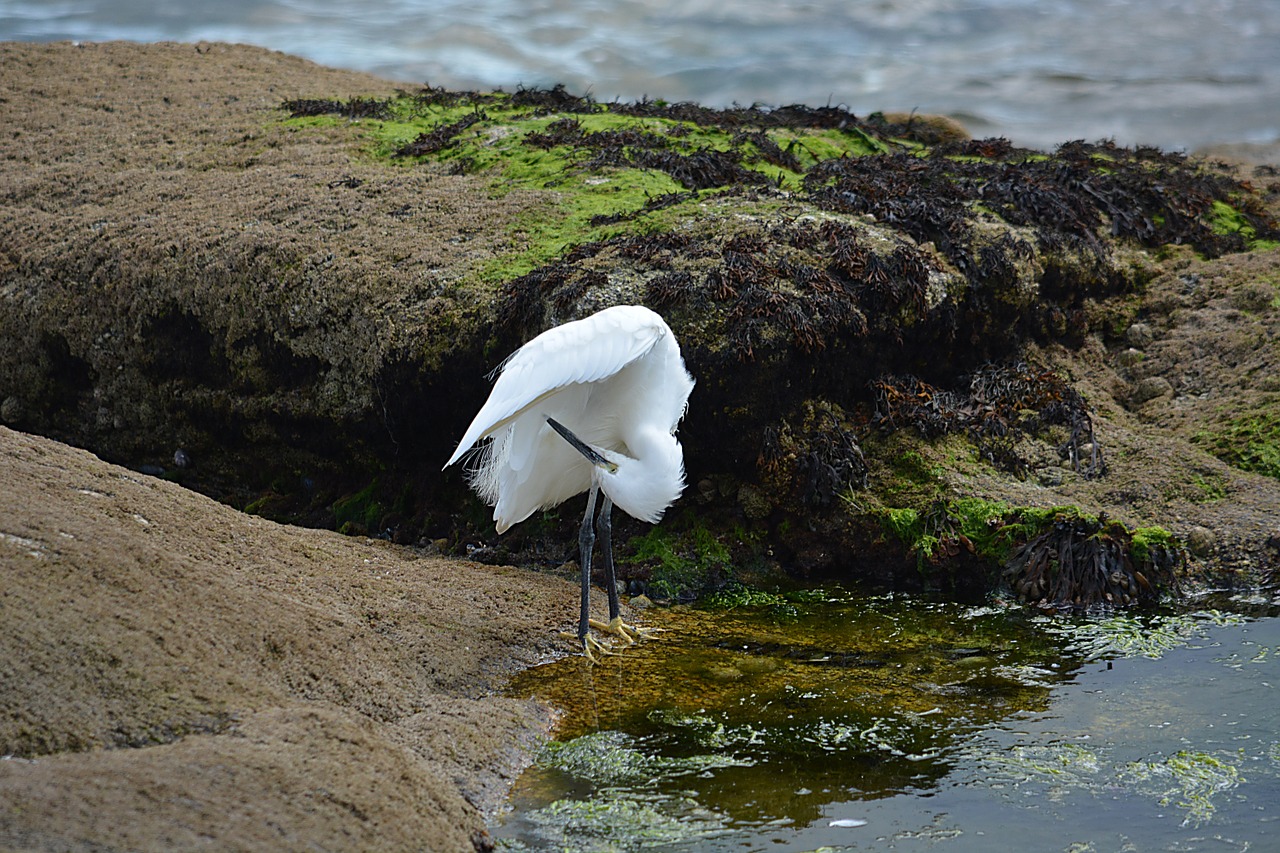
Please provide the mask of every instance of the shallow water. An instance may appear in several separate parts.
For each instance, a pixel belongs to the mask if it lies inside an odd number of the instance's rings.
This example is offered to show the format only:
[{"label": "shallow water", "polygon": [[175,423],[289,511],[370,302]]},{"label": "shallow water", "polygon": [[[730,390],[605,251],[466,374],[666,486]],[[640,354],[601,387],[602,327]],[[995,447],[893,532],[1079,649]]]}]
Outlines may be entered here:
[{"label": "shallow water", "polygon": [[1054,0],[738,0],[732,4],[707,0],[398,0],[236,0],[199,4],[154,0],[0,0],[0,40],[232,40],[295,53],[329,65],[372,71],[390,79],[455,87],[506,87],[563,84],[599,98],[695,100],[708,104],[842,104],[859,115],[880,109],[953,114],[979,136],[1002,135],[1021,145],[1046,148],[1071,139],[1115,138],[1120,144],[1152,144],[1176,150],[1217,142],[1272,142],[1280,137],[1280,6],[1272,0]]},{"label": "shallow water", "polygon": [[590,668],[578,657],[535,668],[513,688],[517,694],[542,696],[565,711],[558,738],[515,786],[511,812],[491,831],[507,850],[637,850],[788,851],[864,849],[982,851],[993,849],[1060,850],[1264,850],[1272,847],[1280,813],[1280,709],[1275,691],[1280,644],[1280,602],[1228,602],[1234,610],[1139,616],[1124,614],[1069,621],[1034,616],[1017,607],[960,605],[825,589],[722,612],[685,609],[654,611],[649,621],[666,629],[664,636]]}]

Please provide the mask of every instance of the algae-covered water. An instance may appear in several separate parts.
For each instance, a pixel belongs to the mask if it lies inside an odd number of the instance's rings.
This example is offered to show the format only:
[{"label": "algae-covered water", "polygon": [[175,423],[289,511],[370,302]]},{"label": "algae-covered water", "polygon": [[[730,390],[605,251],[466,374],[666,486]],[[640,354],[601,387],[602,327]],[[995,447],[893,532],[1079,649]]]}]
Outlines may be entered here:
[{"label": "algae-covered water", "polygon": [[577,657],[529,670],[512,691],[542,697],[564,712],[556,736],[514,788],[511,811],[491,830],[501,850],[698,850],[725,851],[894,850],[1231,851],[1280,849],[1280,707],[1275,689],[1280,673],[1280,599],[1227,600],[1194,612],[1050,617],[997,603],[976,606],[827,589],[721,600],[719,608],[652,610],[644,621],[665,629],[662,636],[591,667]]}]

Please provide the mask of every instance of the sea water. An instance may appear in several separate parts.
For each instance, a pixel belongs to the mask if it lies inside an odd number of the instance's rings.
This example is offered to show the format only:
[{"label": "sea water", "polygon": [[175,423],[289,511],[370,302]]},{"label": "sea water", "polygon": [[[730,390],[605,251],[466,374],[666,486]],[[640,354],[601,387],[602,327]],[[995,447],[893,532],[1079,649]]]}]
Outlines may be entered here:
[{"label": "sea water", "polygon": [[875,111],[942,113],[960,119],[975,136],[1004,136],[1021,145],[1046,149],[1069,139],[1111,139],[1178,150],[1219,142],[1269,143],[1280,139],[1280,4],[1272,0],[867,0],[370,0],[223,0],[214,4],[164,0],[0,0],[0,40],[218,40],[254,44],[301,55],[328,65],[371,71],[398,81],[460,87],[566,86],[601,100],[653,98],[700,101],[708,105],[839,104],[860,115]]},{"label": "sea water", "polygon": [[1280,601],[1232,600],[1161,612],[1116,611],[1066,618],[996,601],[974,605],[828,588],[727,609],[689,608],[656,611],[647,619],[667,632],[593,666],[575,656],[525,672],[512,689],[517,695],[537,696],[563,711],[557,737],[516,785],[510,810],[491,829],[501,848],[510,851],[801,851],[824,850],[973,851],[1275,851],[1280,818]]}]

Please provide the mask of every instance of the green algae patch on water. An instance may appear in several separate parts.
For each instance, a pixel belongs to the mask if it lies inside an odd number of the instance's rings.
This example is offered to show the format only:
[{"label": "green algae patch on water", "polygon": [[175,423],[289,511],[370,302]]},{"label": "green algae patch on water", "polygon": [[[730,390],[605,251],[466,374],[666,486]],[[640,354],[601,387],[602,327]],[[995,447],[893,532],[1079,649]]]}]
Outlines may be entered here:
[{"label": "green algae patch on water", "polygon": [[722,755],[661,756],[649,753],[638,747],[634,738],[622,732],[607,730],[586,734],[565,742],[548,742],[538,762],[544,766],[601,786],[649,782],[661,778],[669,778],[705,772],[712,769],[745,765],[745,760]]},{"label": "green algae patch on water", "polygon": [[[524,831],[563,850],[631,848],[691,841],[723,829],[727,818],[700,805],[695,798],[689,796],[685,786],[696,784],[695,779],[720,768],[743,766],[747,761],[717,754],[675,756],[659,754],[628,733],[608,730],[583,735],[568,741],[546,743],[536,760],[545,775],[543,784],[557,784],[556,790],[576,790],[586,785],[600,794],[589,799],[569,797],[554,799],[523,814]],[[515,796],[536,799],[537,792],[527,788],[517,791]],[[519,850],[521,845],[507,842],[500,849]]]},{"label": "green algae patch on water", "polygon": [[[945,837],[965,853],[990,849],[984,842],[1006,826],[1034,849],[1084,849],[1074,842],[1125,839],[1163,849],[1206,826],[1241,827],[1251,803],[1270,804],[1280,761],[1266,672],[1280,636],[1275,627],[1219,610],[1047,618],[997,600],[974,606],[901,595],[869,595],[830,587],[804,590],[730,590],[711,606],[658,608],[643,613],[663,638],[625,649],[593,666],[571,657],[527,671],[511,687],[517,696],[536,696],[562,711],[556,737],[516,786],[513,815],[494,834],[508,850],[781,849],[912,849]],[[1220,677],[1248,690],[1248,700],[1235,705],[1214,686]],[[629,826],[647,820],[659,835],[612,833],[608,825]],[[789,619],[775,618],[781,606],[793,611]]]},{"label": "green algae patch on water", "polygon": [[[538,839],[537,850],[552,849],[565,853],[644,849],[692,842],[722,832],[725,824],[723,817],[702,809],[691,798],[665,795],[641,795],[614,791],[589,800],[561,799],[527,813],[523,818],[524,832]],[[535,850],[523,841],[504,838],[499,840],[496,849],[504,851]]]},{"label": "green algae patch on water", "polygon": [[1211,819],[1222,798],[1244,781],[1240,769],[1241,756],[1227,753],[1212,754],[1192,749],[1180,750],[1171,755],[1117,764],[1109,757],[1107,749],[1079,743],[1058,742],[979,751],[966,746],[962,752],[982,768],[983,784],[994,788],[1019,789],[1023,795],[1059,802],[1084,794],[1094,797],[1104,796],[1111,790],[1126,789],[1163,806],[1176,807],[1182,816],[1182,826],[1201,826]]},{"label": "green algae patch on water", "polygon": [[1181,750],[1165,758],[1151,761],[1133,762],[1121,769],[1119,776],[1122,783],[1135,785],[1157,799],[1161,805],[1174,805],[1184,813],[1183,826],[1201,826],[1212,817],[1217,807],[1218,799],[1240,785],[1243,780],[1238,766],[1239,756],[1217,755],[1191,750]]},{"label": "green algae patch on water", "polygon": [[1046,617],[1038,620],[1046,632],[1064,637],[1068,642],[1067,649],[1091,661],[1140,656],[1157,660],[1172,650],[1196,641],[1211,626],[1241,625],[1246,619],[1236,614],[1213,610],[1182,614],[1154,615],[1136,615],[1125,613],[1112,613],[1086,620],[1066,621]]}]

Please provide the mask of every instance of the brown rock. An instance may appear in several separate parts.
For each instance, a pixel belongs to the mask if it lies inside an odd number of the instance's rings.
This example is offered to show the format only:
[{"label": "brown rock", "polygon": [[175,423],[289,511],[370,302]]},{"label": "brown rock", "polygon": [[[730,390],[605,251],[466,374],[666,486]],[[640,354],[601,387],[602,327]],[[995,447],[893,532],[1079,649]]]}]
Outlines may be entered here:
[{"label": "brown rock", "polygon": [[1206,527],[1199,525],[1195,525],[1188,530],[1186,537],[1187,547],[1194,556],[1201,558],[1205,558],[1211,555],[1218,539],[1213,531]]},{"label": "brown rock", "polygon": [[497,806],[548,722],[539,706],[494,694],[507,674],[561,648],[555,629],[571,625],[577,595],[573,584],[530,572],[430,557],[384,543],[277,524],[248,516],[167,482],[112,466],[85,452],[0,427],[0,754],[18,757],[0,763],[0,849],[188,849],[209,844],[222,849],[469,849],[484,831],[487,810]]}]

